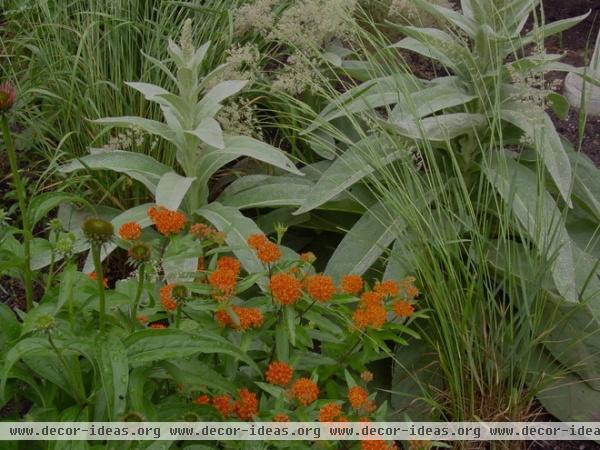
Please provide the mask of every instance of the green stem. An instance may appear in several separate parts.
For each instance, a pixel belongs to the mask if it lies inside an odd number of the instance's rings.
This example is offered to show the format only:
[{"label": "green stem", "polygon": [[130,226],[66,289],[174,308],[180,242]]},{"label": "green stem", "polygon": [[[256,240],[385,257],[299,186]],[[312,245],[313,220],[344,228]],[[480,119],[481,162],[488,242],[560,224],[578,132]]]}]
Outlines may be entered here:
[{"label": "green stem", "polygon": [[145,264],[142,263],[139,268],[138,279],[138,284],[137,289],[132,308],[131,314],[132,332],[137,322],[137,312],[141,296],[143,289],[145,274]]},{"label": "green stem", "polygon": [[182,301],[178,299],[177,304],[176,314],[175,323],[175,328],[179,328],[181,319],[182,309]]},{"label": "green stem", "polygon": [[7,149],[11,172],[21,214],[24,256],[23,278],[26,300],[26,310],[31,309],[33,304],[33,279],[30,265],[31,257],[31,241],[32,237],[27,208],[25,189],[19,174],[16,153],[13,141],[10,132],[8,120],[6,115],[1,115],[2,130],[4,142]]},{"label": "green stem", "polygon": [[104,328],[105,317],[106,303],[104,287],[104,282],[102,266],[101,261],[100,250],[101,246],[97,243],[92,243],[91,247],[93,260],[95,268],[96,278],[97,284],[100,303],[99,308],[99,331],[102,332]]}]

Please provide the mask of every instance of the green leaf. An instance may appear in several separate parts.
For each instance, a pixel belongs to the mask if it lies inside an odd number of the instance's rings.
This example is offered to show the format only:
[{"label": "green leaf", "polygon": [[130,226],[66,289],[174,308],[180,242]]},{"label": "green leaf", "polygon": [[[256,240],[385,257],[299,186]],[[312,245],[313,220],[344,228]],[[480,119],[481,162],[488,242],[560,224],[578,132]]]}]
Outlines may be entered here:
[{"label": "green leaf", "polygon": [[393,122],[389,122],[390,128],[405,137],[413,139],[419,139],[433,141],[446,141],[468,133],[473,133],[489,124],[485,116],[481,114],[461,113],[452,113],[415,120],[413,119],[406,119]]},{"label": "green leaf", "polygon": [[185,132],[196,137],[207,144],[222,150],[225,146],[223,136],[223,132],[218,122],[213,117],[207,117],[201,121],[199,125],[193,130]]},{"label": "green leaf", "polygon": [[574,176],[573,195],[581,201],[590,212],[595,216],[596,220],[600,221],[600,174],[599,170],[587,156],[581,153],[577,153],[573,151],[571,145],[566,146],[569,159],[574,172]]},{"label": "green leaf", "polygon": [[248,81],[246,80],[226,80],[228,81],[223,81],[216,85],[207,92],[200,103],[203,105],[206,104],[208,105],[221,103],[223,100],[236,94],[240,91],[247,85]]},{"label": "green leaf", "polygon": [[302,205],[294,214],[298,215],[307,212],[320,206],[376,170],[376,168],[384,166],[404,156],[409,157],[409,149],[398,150],[393,147],[386,136],[375,135],[366,138],[352,146],[332,163],[325,171],[319,180],[311,189]]},{"label": "green leaf", "polygon": [[479,27],[479,24],[465,15],[461,14],[455,10],[422,0],[412,0],[416,5],[416,6],[442,21],[448,21],[457,27],[463,30],[466,34],[472,38],[474,38]]},{"label": "green leaf", "polygon": [[536,245],[539,251],[548,258],[554,261],[552,270],[553,278],[560,293],[567,301],[577,302],[578,296],[575,279],[575,271],[571,241],[564,226],[561,214],[552,198],[547,191],[539,195],[537,178],[533,172],[513,160],[509,159],[501,152],[497,152],[485,162],[484,171],[488,179],[495,187],[505,202]]},{"label": "green leaf", "polygon": [[94,123],[119,127],[129,128],[132,127],[138,127],[144,130],[150,134],[157,135],[171,142],[175,142],[176,135],[172,129],[167,125],[161,122],[134,116],[124,116],[122,117],[111,117],[98,119],[91,121]]},{"label": "green leaf", "polygon": [[154,101],[161,103],[156,97],[162,94],[168,94],[169,92],[161,87],[153,84],[138,82],[125,82],[126,85],[142,93],[147,100]]},{"label": "green leaf", "polygon": [[105,395],[108,408],[108,419],[111,421],[117,421],[125,413],[126,407],[126,398],[128,390],[129,373],[129,369],[126,349],[120,339],[113,334],[102,334],[97,337],[96,342],[96,358],[102,387],[102,391]]},{"label": "green leaf", "polygon": [[285,170],[291,173],[302,176],[302,174],[289,159],[283,151],[270,145],[250,137],[244,136],[237,136],[225,135],[224,138],[225,147],[220,153],[237,157],[243,156],[247,156]]},{"label": "green leaf", "polygon": [[391,217],[385,206],[379,202],[360,218],[340,243],[329,260],[325,272],[338,280],[345,274],[363,274],[382,254],[389,246],[405,226],[404,221],[399,217]]},{"label": "green leaf", "polygon": [[187,387],[195,389],[199,386],[205,386],[208,388],[223,392],[234,392],[236,388],[234,383],[222,376],[209,365],[194,359],[191,360],[184,359],[173,361],[163,361],[161,365],[173,379],[178,384]]},{"label": "green leaf", "polygon": [[147,155],[141,153],[116,150],[112,151],[104,151],[94,149],[94,153],[80,158],[60,167],[60,171],[64,173],[68,173],[86,168],[98,170],[112,170],[120,173],[124,173],[132,178],[141,182],[153,193],[154,193],[161,176],[171,171],[171,168],[157,161],[153,158]]},{"label": "green leaf", "polygon": [[545,166],[552,177],[563,198],[568,205],[572,206],[570,195],[572,183],[572,172],[570,162],[564,147],[551,119],[544,111],[540,110],[532,111],[530,107],[526,113],[517,102],[504,107],[500,112],[502,118],[524,131],[530,139],[536,143],[535,149],[540,152],[540,156]]},{"label": "green leaf", "polygon": [[75,195],[62,192],[57,192],[49,192],[37,195],[30,200],[28,211],[30,219],[30,226],[34,227],[38,222],[46,217],[48,213],[63,203],[88,203],[80,197]]},{"label": "green leaf", "polygon": [[222,353],[232,356],[245,362],[259,373],[256,363],[238,348],[223,338],[217,335],[194,333],[173,329],[155,330],[151,329],[136,332],[127,337],[124,342],[129,360],[131,364],[152,362],[185,357],[201,353],[206,354]]},{"label": "green leaf", "polygon": [[518,42],[520,46],[524,46],[530,43],[537,42],[541,37],[546,38],[552,35],[560,33],[571,28],[587,18],[591,11],[588,11],[586,14],[557,21],[548,24],[537,26],[530,32],[524,36],[518,37]]},{"label": "green leaf", "polygon": [[[290,206],[300,206],[307,196],[310,190],[312,183],[301,178],[285,176],[259,176],[262,182],[248,189],[242,190],[232,194],[229,188],[233,186],[235,189],[235,182],[226,189],[218,199],[225,206],[229,206],[243,209],[265,207]],[[244,180],[253,176],[246,176],[238,180]]]},{"label": "green leaf", "polygon": [[214,202],[196,211],[197,214],[203,217],[210,222],[220,231],[225,232],[225,240],[248,273],[262,272],[264,268],[262,264],[256,257],[254,253],[249,247],[246,242],[248,237],[253,234],[260,234],[261,230],[256,226],[252,220],[242,215],[236,208],[224,206],[218,203]]},{"label": "green leaf", "polygon": [[174,172],[168,172],[161,177],[156,189],[156,193],[155,196],[157,204],[172,210],[177,210],[195,179],[195,177],[184,177]]},{"label": "green leaf", "polygon": [[[0,303],[0,322],[2,323],[2,327],[0,327],[0,334],[2,334],[6,342],[0,341],[0,343],[4,343],[12,341],[18,338],[20,334],[21,326],[13,310],[4,303]],[[4,351],[5,347],[0,346],[1,351]]]},{"label": "green leaf", "polygon": [[7,351],[3,358],[4,362],[0,374],[0,399],[4,400],[4,394],[6,387],[6,382],[12,368],[17,362],[21,358],[26,355],[45,354],[49,354],[50,346],[46,339],[35,337],[31,337],[20,341]]},{"label": "green leaf", "polygon": [[467,93],[461,85],[457,77],[442,77],[432,81],[426,88],[418,91],[410,95],[405,95],[402,102],[397,105],[389,116],[389,121],[393,123],[413,119],[419,119],[445,109],[462,105],[476,98],[476,96]]}]

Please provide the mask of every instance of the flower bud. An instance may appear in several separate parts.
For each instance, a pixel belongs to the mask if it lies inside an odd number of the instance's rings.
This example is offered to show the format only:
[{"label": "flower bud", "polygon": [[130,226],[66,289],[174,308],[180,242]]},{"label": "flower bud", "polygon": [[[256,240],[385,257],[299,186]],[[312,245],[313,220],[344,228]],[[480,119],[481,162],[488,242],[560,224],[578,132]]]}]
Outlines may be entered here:
[{"label": "flower bud", "polygon": [[6,112],[13,106],[16,98],[16,92],[14,88],[8,83],[2,83],[0,86],[0,113]]},{"label": "flower bud", "polygon": [[149,260],[151,256],[151,250],[149,246],[143,243],[137,243],[131,247],[128,251],[128,255],[133,261],[141,263],[141,262],[145,262]]},{"label": "flower bud", "polygon": [[55,324],[55,319],[52,315],[46,314],[41,314],[35,319],[34,326],[37,331],[43,332],[47,332],[54,328]]},{"label": "flower bud", "polygon": [[172,297],[179,301],[183,300],[188,297],[188,293],[186,287],[181,285],[177,285],[173,287],[172,292]]},{"label": "flower bud", "polygon": [[90,218],[85,221],[82,227],[85,237],[93,243],[102,244],[110,241],[113,236],[114,230],[113,224],[103,219],[95,218]]}]

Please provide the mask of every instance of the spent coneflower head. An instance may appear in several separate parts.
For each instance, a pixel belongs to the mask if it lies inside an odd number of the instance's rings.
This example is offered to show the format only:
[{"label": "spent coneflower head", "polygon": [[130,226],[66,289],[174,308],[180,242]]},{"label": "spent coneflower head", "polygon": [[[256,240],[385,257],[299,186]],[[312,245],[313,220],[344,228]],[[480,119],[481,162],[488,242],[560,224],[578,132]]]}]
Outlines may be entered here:
[{"label": "spent coneflower head", "polygon": [[15,102],[16,98],[16,91],[12,85],[8,83],[2,83],[0,86],[0,113],[5,112],[11,109]]},{"label": "spent coneflower head", "polygon": [[91,243],[96,244],[102,244],[107,242],[111,240],[113,236],[114,232],[114,228],[111,222],[98,218],[90,218],[85,221],[82,226],[83,231],[85,236]]}]

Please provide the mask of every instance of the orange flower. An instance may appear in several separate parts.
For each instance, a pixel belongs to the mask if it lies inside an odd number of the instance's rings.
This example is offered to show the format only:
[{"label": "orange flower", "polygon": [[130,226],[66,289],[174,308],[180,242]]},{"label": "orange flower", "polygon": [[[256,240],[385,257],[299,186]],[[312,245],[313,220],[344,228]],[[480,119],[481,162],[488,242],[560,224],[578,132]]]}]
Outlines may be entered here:
[{"label": "orange flower", "polygon": [[201,395],[200,395],[193,400],[193,404],[194,403],[198,405],[206,405],[210,404],[211,400],[211,398],[207,395],[203,394]]},{"label": "orange flower", "polygon": [[[87,275],[91,280],[96,281],[97,279],[97,275],[95,271],[88,273]],[[108,286],[108,279],[105,277],[103,277],[103,285],[106,289]]]},{"label": "orange flower", "polygon": [[305,263],[314,263],[312,262],[316,261],[316,257],[313,252],[306,252],[299,255],[300,262],[301,261]]},{"label": "orange flower", "polygon": [[119,229],[119,234],[122,239],[128,241],[137,241],[141,236],[142,232],[142,228],[138,223],[134,222],[127,222],[122,225]]},{"label": "orange flower", "polygon": [[276,244],[270,242],[266,242],[263,246],[259,247],[256,251],[258,259],[265,264],[271,264],[277,262],[281,257],[281,252],[279,248]]},{"label": "orange flower", "polygon": [[366,308],[358,308],[353,312],[352,319],[356,327],[361,330],[367,328],[370,324],[370,317],[368,312]]},{"label": "orange flower", "polygon": [[410,302],[403,300],[397,300],[392,304],[392,308],[395,313],[398,317],[405,318],[410,317],[414,312],[414,306]]},{"label": "orange flower", "polygon": [[399,292],[399,286],[395,281],[391,280],[386,280],[386,281],[376,284],[374,288],[374,291],[381,294],[385,296],[391,296],[389,297],[397,296]]},{"label": "orange flower", "polygon": [[272,276],[269,285],[275,301],[283,305],[290,305],[295,303],[302,295],[300,281],[293,277],[284,273],[280,273]]},{"label": "orange flower", "polygon": [[273,422],[289,422],[289,416],[283,413],[278,413],[274,415],[272,419]]},{"label": "orange flower", "polygon": [[363,288],[364,283],[362,277],[358,275],[354,274],[350,274],[343,277],[341,281],[341,288],[343,292],[348,294],[355,295],[359,293]]},{"label": "orange flower", "polygon": [[176,285],[171,283],[162,287],[159,292],[160,296],[161,303],[166,311],[174,311],[177,307],[177,301],[173,298],[172,293],[173,289]]},{"label": "orange flower", "polygon": [[137,319],[142,325],[146,325],[147,324],[149,320],[148,317],[143,314],[139,314],[137,317]]},{"label": "orange flower", "polygon": [[170,210],[161,206],[151,207],[148,211],[148,215],[154,224],[157,230],[162,234],[166,236],[178,233],[183,229],[187,221],[185,215],[177,211]]},{"label": "orange flower", "polygon": [[212,402],[213,405],[223,418],[228,417],[234,409],[234,403],[233,405],[230,395],[224,394],[213,397]]},{"label": "orange flower", "polygon": [[213,289],[212,297],[219,301],[225,301],[234,294],[237,282],[237,273],[233,270],[229,268],[216,268],[218,269],[209,274],[208,279],[209,283]]},{"label": "orange flower", "polygon": [[273,361],[269,365],[265,374],[265,377],[268,383],[276,385],[284,386],[288,385],[291,380],[293,374],[293,370],[287,363],[283,362]]},{"label": "orange flower", "polygon": [[266,264],[274,263],[281,258],[281,251],[277,245],[269,241],[265,235],[259,234],[254,234],[249,236],[247,240],[248,245],[256,251],[257,256],[260,261]]},{"label": "orange flower", "polygon": [[239,328],[242,330],[246,330],[250,328],[258,328],[262,325],[263,321],[263,317],[262,313],[259,309],[255,308],[251,308],[241,307],[234,305],[232,309],[238,317],[240,323]]},{"label": "orange flower", "polygon": [[373,378],[373,373],[367,370],[368,371],[365,371],[361,372],[360,376],[363,381],[368,382],[372,381],[374,377]]},{"label": "orange flower", "polygon": [[231,270],[238,276],[240,272],[240,262],[236,258],[228,256],[223,256],[218,258],[217,263],[217,269],[221,270],[222,269],[226,269]]},{"label": "orange flower", "polygon": [[215,319],[221,328],[223,328],[232,324],[232,320],[227,312],[223,310],[220,310],[215,313]]},{"label": "orange flower", "polygon": [[247,242],[250,247],[256,250],[261,247],[265,244],[269,242],[265,235],[263,234],[252,234],[254,235],[250,235],[247,239]]},{"label": "orange flower", "polygon": [[368,324],[373,328],[378,329],[382,327],[385,323],[387,318],[387,314],[385,309],[381,304],[376,306],[372,306],[367,308],[370,323]]},{"label": "orange flower", "polygon": [[418,289],[414,284],[415,278],[413,277],[406,277],[405,279],[401,280],[400,285],[400,286],[404,291],[405,292],[407,297],[411,299],[417,298],[420,294],[420,293]]},{"label": "orange flower", "polygon": [[311,403],[317,399],[320,392],[318,386],[314,382],[307,378],[299,378],[292,386],[291,391],[293,395],[298,401],[298,402],[304,406],[306,406]]},{"label": "orange flower", "polygon": [[168,328],[167,325],[164,324],[160,322],[155,322],[151,324],[148,326],[152,329],[164,329]]},{"label": "orange flower", "polygon": [[238,318],[239,322],[239,325],[236,324],[226,311],[222,310],[215,312],[215,319],[221,328],[228,326],[239,330],[244,331],[250,328],[259,328],[263,322],[263,316],[261,311],[256,308],[252,308],[240,307],[233,304],[232,309]]},{"label": "orange flower", "polygon": [[396,444],[390,441],[376,440],[362,440],[361,443],[361,450],[397,450]]},{"label": "orange flower", "polygon": [[205,224],[201,223],[194,223],[190,228],[189,233],[193,236],[200,239],[207,238],[214,236],[217,232],[217,230]]},{"label": "orange flower", "polygon": [[312,298],[320,302],[325,302],[329,301],[335,292],[336,288],[331,277],[324,275],[314,275],[309,277],[306,282],[307,291]]},{"label": "orange flower", "polygon": [[361,306],[365,307],[378,306],[382,304],[383,297],[381,293],[371,291],[369,292],[362,293],[360,302]]},{"label": "orange flower", "polygon": [[246,388],[238,390],[239,400],[235,401],[234,409],[237,416],[242,420],[251,420],[253,416],[257,415],[258,409],[258,401],[255,393],[251,392]]},{"label": "orange flower", "polygon": [[320,409],[319,414],[319,422],[333,422],[336,418],[340,416],[342,412],[341,406],[335,403],[327,403]]},{"label": "orange flower", "polygon": [[366,403],[368,399],[368,394],[366,390],[359,386],[354,386],[349,389],[348,394],[348,399],[351,405],[354,409],[358,409]]}]

